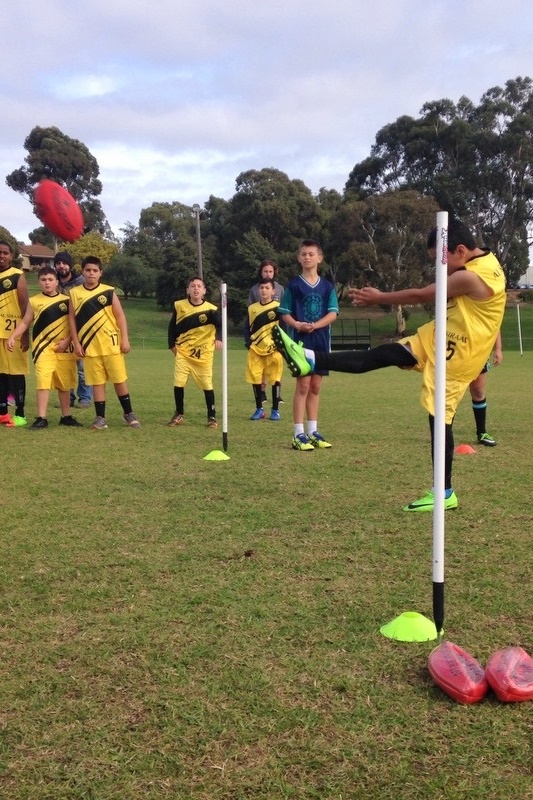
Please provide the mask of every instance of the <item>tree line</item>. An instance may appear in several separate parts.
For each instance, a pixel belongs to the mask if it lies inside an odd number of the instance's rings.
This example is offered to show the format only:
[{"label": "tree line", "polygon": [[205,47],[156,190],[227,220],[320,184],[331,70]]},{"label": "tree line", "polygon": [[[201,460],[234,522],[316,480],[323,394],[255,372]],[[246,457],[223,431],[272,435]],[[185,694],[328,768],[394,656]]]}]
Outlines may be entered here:
[{"label": "tree line", "polygon": [[[446,99],[425,103],[418,117],[402,116],[378,131],[368,157],[353,167],[342,193],[325,187],[314,195],[301,179],[292,179],[274,167],[242,172],[236,179],[234,195],[227,200],[210,195],[201,211],[202,260],[205,282],[213,287],[222,280],[228,284],[230,317],[237,322],[244,316],[247,296],[261,260],[269,257],[278,263],[280,282],[287,282],[296,272],[295,252],[301,238],[319,239],[325,249],[325,268],[341,295],[348,284],[371,283],[387,291],[427,282],[430,268],[425,251],[425,239],[439,208],[460,216],[475,231],[479,242],[493,249],[503,263],[509,283],[513,285],[528,267],[530,234],[533,221],[533,80],[519,77],[485,92],[477,105],[464,96],[456,103]],[[154,295],[160,307],[168,307],[177,296],[183,296],[187,279],[197,272],[196,227],[192,208],[179,202],[156,202],[141,211],[137,225],[126,221],[119,240],[112,234],[100,204],[101,185],[98,164],[84,144],[65,135],[59,129],[35,127],[23,143],[28,153],[24,165],[6,176],[7,185],[31,199],[35,185],[45,176],[65,185],[83,207],[86,234],[69,248],[77,261],[90,252],[103,256],[107,277],[128,296]],[[46,228],[38,228],[30,233],[30,240],[56,246]]]}]

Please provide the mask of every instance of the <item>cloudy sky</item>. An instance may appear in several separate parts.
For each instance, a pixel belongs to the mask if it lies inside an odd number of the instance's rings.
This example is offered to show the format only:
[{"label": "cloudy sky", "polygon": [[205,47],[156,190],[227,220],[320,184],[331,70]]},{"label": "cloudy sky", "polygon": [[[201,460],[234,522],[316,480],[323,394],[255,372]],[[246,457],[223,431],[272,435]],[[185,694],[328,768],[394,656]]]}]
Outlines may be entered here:
[{"label": "cloudy sky", "polygon": [[323,187],[342,190],[353,165],[368,155],[378,129],[405,113],[416,117],[426,101],[466,96],[477,104],[485,90],[519,76],[533,75],[533,4],[518,0],[276,0],[261,3],[250,0],[86,0],[79,4],[70,0],[2,0],[2,29],[0,173],[0,223],[22,242],[39,223],[26,200],[7,187],[4,177],[25,162],[24,140],[34,126],[56,126],[65,134],[83,142],[97,159],[104,188],[100,200],[115,233],[127,222],[138,223],[140,211],[155,201],[203,204],[212,195],[228,199],[234,194],[236,177],[244,170],[275,167],[304,182],[313,192]]}]

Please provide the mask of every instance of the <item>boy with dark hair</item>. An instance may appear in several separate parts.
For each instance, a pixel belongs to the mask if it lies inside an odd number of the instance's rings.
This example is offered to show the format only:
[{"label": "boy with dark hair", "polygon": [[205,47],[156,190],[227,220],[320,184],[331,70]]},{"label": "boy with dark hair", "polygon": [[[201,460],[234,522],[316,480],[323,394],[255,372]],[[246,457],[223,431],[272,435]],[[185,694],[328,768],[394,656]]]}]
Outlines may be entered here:
[{"label": "boy with dark hair", "polygon": [[[13,254],[12,244],[4,239],[0,239],[0,423],[10,427],[19,427],[27,424],[24,411],[26,388],[26,376],[29,370],[28,358],[29,336],[25,332],[11,352],[6,347],[7,341],[26,312],[28,301],[28,290],[25,276],[22,270],[11,265]],[[15,413],[13,419],[8,412],[8,396],[11,389],[15,402]]]},{"label": "boy with dark hair", "polygon": [[[57,272],[61,292],[68,295],[71,288],[83,284],[84,278],[79,272],[74,269],[72,258],[68,251],[60,251],[55,254],[54,261],[54,265]],[[78,404],[78,408],[86,409],[90,407],[92,402],[92,391],[90,387],[86,385],[83,359],[77,359],[77,387],[74,383],[70,393],[71,408],[76,406],[76,388],[77,388]]]},{"label": "boy with dark hair", "polygon": [[278,324],[279,317],[278,310],[280,301],[273,299],[276,291],[274,280],[270,278],[262,278],[259,282],[259,302],[252,303],[248,308],[247,321],[245,328],[245,342],[248,352],[246,371],[246,381],[253,386],[256,409],[249,419],[258,420],[265,418],[265,414],[262,406],[263,396],[262,382],[263,378],[272,386],[272,407],[269,419],[276,422],[280,419],[279,406],[280,387],[283,368],[283,361],[280,354],[276,349],[272,336],[272,328]]},{"label": "boy with dark hair", "polygon": [[105,414],[106,400],[106,381],[111,381],[114,385],[115,392],[122,408],[124,421],[130,428],[140,428],[140,423],[133,411],[129,392],[124,355],[130,351],[126,317],[113,287],[101,283],[102,265],[100,259],[94,256],[87,256],[82,263],[83,285],[73,287],[70,291],[70,331],[76,355],[84,360],[87,384],[92,386],[96,417],[90,428],[94,430],[102,430],[108,428]]},{"label": "boy with dark hair", "polygon": [[[447,315],[445,479],[445,509],[457,508],[458,502],[451,482],[454,445],[452,425],[457,406],[469,385],[480,373],[490,354],[501,326],[506,302],[504,273],[496,257],[488,250],[478,247],[468,228],[461,221],[450,219],[448,229],[447,286],[448,304]],[[428,411],[433,455],[435,400],[435,321],[420,327],[415,335],[404,338],[395,343],[381,345],[367,351],[315,352],[295,344],[278,329],[274,330],[274,338],[293,375],[305,376],[324,369],[358,374],[389,366],[419,371],[423,375],[421,404]],[[421,288],[413,288],[390,292],[382,292],[370,286],[348,291],[352,302],[356,306],[411,304],[425,304],[435,301],[436,285],[432,284]],[[434,506],[433,490],[403,508],[408,512],[432,511]],[[427,246],[431,257],[435,259],[436,229],[428,237]]]},{"label": "boy with dark hair", "polygon": [[[266,258],[262,260],[259,266],[257,274],[257,282],[251,288],[249,293],[248,302],[249,306],[260,301],[260,295],[259,291],[260,283],[263,279],[272,279],[274,283],[274,293],[272,298],[280,302],[283,298],[284,292],[284,288],[276,279],[278,271],[277,264],[271,259]],[[267,399],[266,392],[266,383],[264,375],[261,382],[261,398],[263,404]],[[280,386],[278,402],[280,404],[285,403],[281,397],[281,388]]]},{"label": "boy with dark hair", "polygon": [[214,349],[222,349],[221,332],[221,321],[217,306],[205,300],[206,286],[202,278],[196,276],[189,280],[185,298],[175,302],[168,329],[168,347],[175,356],[174,373],[174,389],[175,413],[167,424],[169,428],[184,425],[184,392],[189,376],[192,375],[197,386],[204,394],[207,411],[207,428],[217,428],[215,397],[213,386],[213,367]]},{"label": "boy with dark hair", "polygon": [[[332,283],[319,275],[318,269],[323,259],[323,252],[320,243],[314,240],[308,239],[301,242],[297,258],[302,270],[300,275],[289,283],[279,307],[279,312],[286,326],[293,329],[295,337],[302,341],[303,346],[326,352],[330,350],[330,337],[331,325],[338,315],[339,307],[335,289]],[[293,405],[294,437],[291,442],[294,450],[307,451],[332,447],[318,431],[319,396],[323,377],[328,374],[328,368],[319,368],[310,373],[297,375]],[[307,433],[304,429],[304,419],[307,415]]]},{"label": "boy with dark hair", "polygon": [[60,425],[74,427],[81,427],[80,423],[70,414],[70,389],[76,374],[76,358],[72,350],[69,329],[69,298],[58,291],[59,283],[56,271],[53,267],[45,266],[38,269],[38,282],[41,289],[40,293],[30,298],[24,317],[18,324],[8,340],[6,345],[9,351],[13,351],[17,339],[26,332],[33,323],[32,340],[32,355],[35,368],[37,395],[37,416],[31,427],[32,431],[48,428],[47,412],[50,390],[58,389],[61,412]]}]

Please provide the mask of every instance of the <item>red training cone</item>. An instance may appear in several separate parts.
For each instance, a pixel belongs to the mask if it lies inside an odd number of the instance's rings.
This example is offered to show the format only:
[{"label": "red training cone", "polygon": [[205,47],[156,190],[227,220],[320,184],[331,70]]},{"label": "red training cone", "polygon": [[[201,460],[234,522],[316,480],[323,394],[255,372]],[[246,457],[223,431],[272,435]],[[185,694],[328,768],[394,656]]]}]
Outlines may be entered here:
[{"label": "red training cone", "polygon": [[457,454],[474,454],[477,452],[474,448],[467,444],[461,444],[456,447],[454,451]]}]

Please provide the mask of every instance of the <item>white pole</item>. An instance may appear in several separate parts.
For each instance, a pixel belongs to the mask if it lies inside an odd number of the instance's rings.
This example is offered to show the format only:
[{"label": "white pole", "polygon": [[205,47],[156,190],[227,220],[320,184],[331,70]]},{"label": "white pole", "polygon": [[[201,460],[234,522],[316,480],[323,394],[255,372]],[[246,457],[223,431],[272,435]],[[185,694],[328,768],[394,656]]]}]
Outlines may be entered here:
[{"label": "white pole", "polygon": [[228,443],[228,393],[227,389],[228,385],[227,376],[227,284],[222,282],[220,290],[221,296],[222,320],[222,411],[222,422],[223,444],[224,453],[226,452]]},{"label": "white pole", "polygon": [[518,329],[519,341],[520,353],[521,357],[523,354],[523,347],[522,338],[521,327],[520,306],[518,302],[516,307],[517,309]]},{"label": "white pole", "polygon": [[437,212],[436,261],[435,342],[435,413],[434,426],[433,479],[434,500],[433,523],[433,613],[437,634],[441,633],[444,620],[444,525],[445,453],[446,371],[446,349],[447,345],[446,328],[447,294],[447,264],[448,212]]}]

